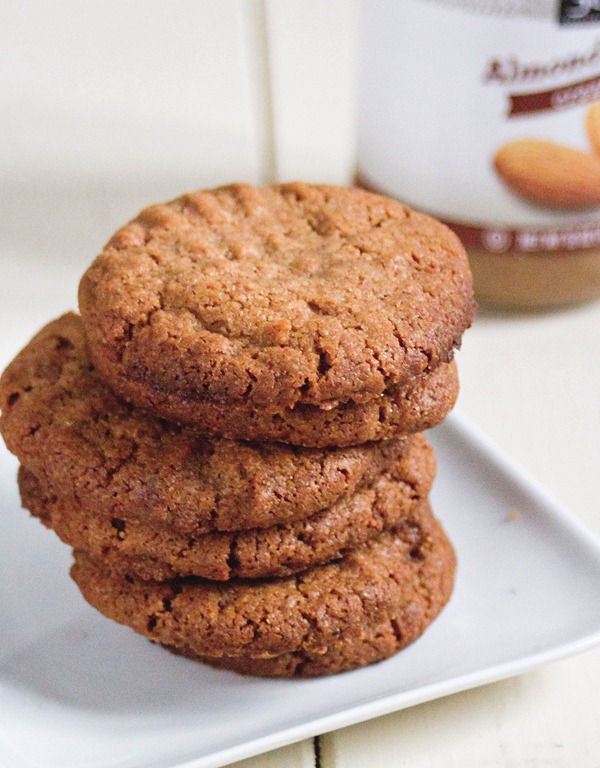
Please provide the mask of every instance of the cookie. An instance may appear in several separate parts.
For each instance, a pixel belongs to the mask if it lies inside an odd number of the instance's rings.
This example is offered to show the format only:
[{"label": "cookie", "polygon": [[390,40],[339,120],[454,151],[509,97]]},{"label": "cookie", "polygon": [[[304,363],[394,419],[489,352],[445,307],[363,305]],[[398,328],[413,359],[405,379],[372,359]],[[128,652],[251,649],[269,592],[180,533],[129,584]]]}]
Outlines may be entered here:
[{"label": "cookie", "polygon": [[434,427],[443,421],[455,404],[459,389],[456,363],[452,361],[417,379],[407,386],[391,388],[388,394],[364,403],[348,403],[329,409],[308,405],[300,405],[277,413],[242,405],[234,407],[214,401],[186,401],[174,409],[167,397],[158,396],[145,405],[164,418],[177,422],[183,415],[183,422],[198,423],[205,434],[222,436],[234,439],[257,441],[276,441],[299,446],[319,448],[359,446],[368,442],[394,440]]},{"label": "cookie", "polygon": [[194,578],[176,579],[163,582],[139,580],[112,572],[107,565],[77,551],[71,573],[84,598],[104,615],[155,641],[202,656],[219,657],[268,658],[286,653],[321,654],[337,647],[346,635],[353,636],[370,626],[388,621],[400,637],[406,636],[410,642],[423,631],[448,600],[452,587],[455,559],[452,547],[439,524],[431,515],[423,517],[418,544],[391,533],[384,533],[365,546],[352,551],[341,560],[286,578],[256,581],[211,582]]},{"label": "cookie", "polygon": [[[413,624],[409,606],[396,618],[368,624],[354,632],[345,632],[336,643],[325,649],[285,653],[269,658],[220,657],[200,656],[184,648],[173,648],[163,643],[163,647],[177,654],[209,665],[215,668],[232,671],[238,674],[272,678],[315,677],[341,673],[387,659],[415,641],[423,632],[423,624],[417,620]],[[442,607],[442,598],[432,605],[428,618],[431,622]],[[452,583],[450,578],[442,584],[442,589],[451,590]]]},{"label": "cookie", "polygon": [[152,206],[115,234],[80,281],[79,304],[93,359],[104,378],[127,400],[148,408],[166,400],[162,415],[203,428],[202,407],[195,416],[193,404],[207,402],[279,413],[303,404],[328,409],[347,402],[361,403],[386,395],[450,360],[475,312],[467,256],[457,237],[443,225],[392,200],[360,189],[294,183],[261,188],[238,184],[186,195],[166,204]]},{"label": "cookie", "polygon": [[191,537],[213,531],[265,527],[308,517],[371,484],[380,473],[395,466],[408,447],[408,439],[368,444],[350,448],[317,450],[207,438],[154,417],[119,400],[97,374],[87,354],[80,317],[69,313],[46,326],[11,363],[0,380],[0,426],[7,445],[50,493],[54,490],[73,507],[94,515],[99,510],[108,517],[127,521],[136,518],[175,534]]},{"label": "cookie", "polygon": [[289,575],[341,557],[351,550],[378,536],[384,530],[402,530],[404,536],[416,535],[422,514],[420,506],[429,492],[435,472],[434,454],[420,434],[414,440],[410,451],[394,469],[379,476],[372,485],[303,520],[281,525],[230,533],[216,532],[194,537],[168,532],[144,523],[141,515],[130,520],[112,517],[98,510],[94,513],[79,508],[44,490],[33,474],[22,467],[19,473],[19,485],[24,506],[69,545],[107,563],[112,570],[147,580],[164,580],[178,576],[198,576],[208,579],[257,578]]}]

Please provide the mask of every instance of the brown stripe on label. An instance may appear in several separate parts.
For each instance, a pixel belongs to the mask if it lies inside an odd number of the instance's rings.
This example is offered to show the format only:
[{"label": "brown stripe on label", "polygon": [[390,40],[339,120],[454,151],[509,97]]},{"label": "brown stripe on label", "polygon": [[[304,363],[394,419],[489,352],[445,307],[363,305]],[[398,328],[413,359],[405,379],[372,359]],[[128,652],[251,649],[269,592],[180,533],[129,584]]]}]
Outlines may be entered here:
[{"label": "brown stripe on label", "polygon": [[478,227],[450,221],[444,221],[458,236],[467,248],[474,248],[492,253],[554,253],[562,251],[571,251],[588,249],[600,247],[600,221],[585,225],[579,225],[571,228],[534,230],[511,229]]},{"label": "brown stripe on label", "polygon": [[589,103],[600,99],[600,75],[562,87],[542,91],[517,94],[509,94],[509,102],[508,117],[512,118],[537,112],[559,110]]}]

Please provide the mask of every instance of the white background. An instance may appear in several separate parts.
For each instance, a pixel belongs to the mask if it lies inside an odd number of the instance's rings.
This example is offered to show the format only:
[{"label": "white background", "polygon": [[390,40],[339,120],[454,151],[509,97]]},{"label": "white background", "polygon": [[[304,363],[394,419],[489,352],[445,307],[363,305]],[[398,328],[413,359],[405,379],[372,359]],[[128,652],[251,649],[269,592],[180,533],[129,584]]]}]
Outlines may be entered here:
[{"label": "white background", "polygon": [[[149,0],[104,0],[100,4],[76,0],[0,2],[0,362],[3,366],[42,324],[74,305],[78,277],[114,229],[151,201],[163,200],[190,189],[238,180],[257,182],[294,179],[346,183],[354,170],[358,12],[356,0],[178,0],[177,4]],[[549,314],[511,315],[482,311],[466,337],[459,357],[462,385],[458,408],[520,462],[598,535],[600,531],[600,303]],[[518,678],[457,695],[319,738],[320,765],[327,768],[407,766],[417,768],[598,768],[600,761],[600,653],[598,649]],[[314,743],[309,741],[244,762],[245,768],[306,768],[315,764]]]}]

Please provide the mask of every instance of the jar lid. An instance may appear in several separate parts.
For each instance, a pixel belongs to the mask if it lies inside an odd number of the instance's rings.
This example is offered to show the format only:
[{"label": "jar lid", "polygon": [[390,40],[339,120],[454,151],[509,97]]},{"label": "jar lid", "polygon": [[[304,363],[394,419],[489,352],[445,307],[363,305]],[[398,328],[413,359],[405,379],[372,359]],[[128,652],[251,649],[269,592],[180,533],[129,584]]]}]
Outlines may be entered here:
[{"label": "jar lid", "polygon": [[550,19],[558,18],[560,4],[559,0],[424,0],[428,3],[460,8],[466,11],[488,15],[495,15],[507,17],[524,17]]}]

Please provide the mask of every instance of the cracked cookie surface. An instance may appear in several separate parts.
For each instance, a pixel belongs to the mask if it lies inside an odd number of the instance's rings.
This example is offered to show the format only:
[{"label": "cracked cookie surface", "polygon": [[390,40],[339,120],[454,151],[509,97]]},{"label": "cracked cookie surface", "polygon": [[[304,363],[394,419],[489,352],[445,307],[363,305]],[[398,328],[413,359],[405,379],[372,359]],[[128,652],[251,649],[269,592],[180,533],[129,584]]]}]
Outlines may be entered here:
[{"label": "cracked cookie surface", "polygon": [[82,325],[79,316],[70,313],[48,324],[10,364],[0,379],[0,427],[9,448],[49,491],[57,491],[62,499],[94,514],[99,510],[115,519],[137,518],[176,534],[195,536],[209,531],[264,527],[307,517],[372,483],[380,473],[393,467],[408,449],[409,439],[362,445],[353,448],[313,450],[277,444],[243,443],[225,439],[201,437],[191,430],[170,424],[120,401],[98,375],[87,353]]},{"label": "cracked cookie surface", "polygon": [[149,207],[116,234],[82,278],[78,297],[93,359],[104,377],[126,400],[148,407],[167,399],[170,418],[203,427],[202,412],[188,406],[206,401],[278,412],[300,405],[328,408],[349,402],[367,402],[401,386],[449,361],[474,313],[469,264],[459,239],[443,225],[392,200],[360,189],[293,183],[260,188],[239,184],[186,195],[166,204]]},{"label": "cracked cookie surface", "polygon": [[378,539],[349,553],[342,560],[313,568],[299,575],[279,579],[220,583],[191,578],[157,582],[139,580],[112,572],[107,566],[77,552],[71,573],[85,599],[104,615],[157,642],[201,656],[269,659],[282,654],[323,655],[365,628],[387,621],[398,635],[410,642],[423,632],[447,601],[452,591],[455,557],[452,547],[438,522],[430,514],[423,517],[418,545],[391,533],[382,533]]},{"label": "cracked cookie surface", "polygon": [[224,436],[233,439],[256,441],[279,441],[293,445],[318,448],[359,446],[369,442],[396,440],[433,427],[441,423],[454,406],[459,389],[456,361],[439,365],[434,371],[413,380],[407,387],[392,387],[388,393],[362,403],[349,402],[330,409],[325,409],[310,405],[299,405],[275,413],[243,404],[233,406],[209,400],[179,402],[174,406],[169,396],[154,395],[145,407],[166,419],[201,424],[201,430],[207,434]]},{"label": "cracked cookie surface", "polygon": [[59,495],[48,492],[32,473],[21,466],[19,484],[23,505],[70,546],[103,561],[114,571],[143,579],[163,580],[179,576],[196,576],[217,580],[286,576],[341,557],[351,550],[378,536],[384,530],[403,530],[406,537],[417,531],[422,513],[422,502],[427,498],[435,473],[435,458],[424,437],[417,434],[408,453],[393,468],[379,476],[372,485],[305,519],[283,525],[233,532],[217,532],[191,537],[152,526],[140,515],[134,518],[116,518],[100,510],[84,510],[65,501]]},{"label": "cracked cookie surface", "polygon": [[[209,665],[216,668],[236,672],[243,675],[274,678],[315,677],[341,673],[387,659],[414,642],[423,633],[423,624],[411,619],[409,606],[399,617],[368,624],[351,632],[346,632],[326,649],[299,651],[284,653],[268,658],[250,658],[230,656],[219,657],[200,656],[185,648],[176,648],[163,644],[166,649],[177,654]],[[451,587],[451,580],[449,576],[447,581],[442,583],[442,595],[438,603],[432,603],[426,617],[432,621],[443,606],[442,601]]]}]

